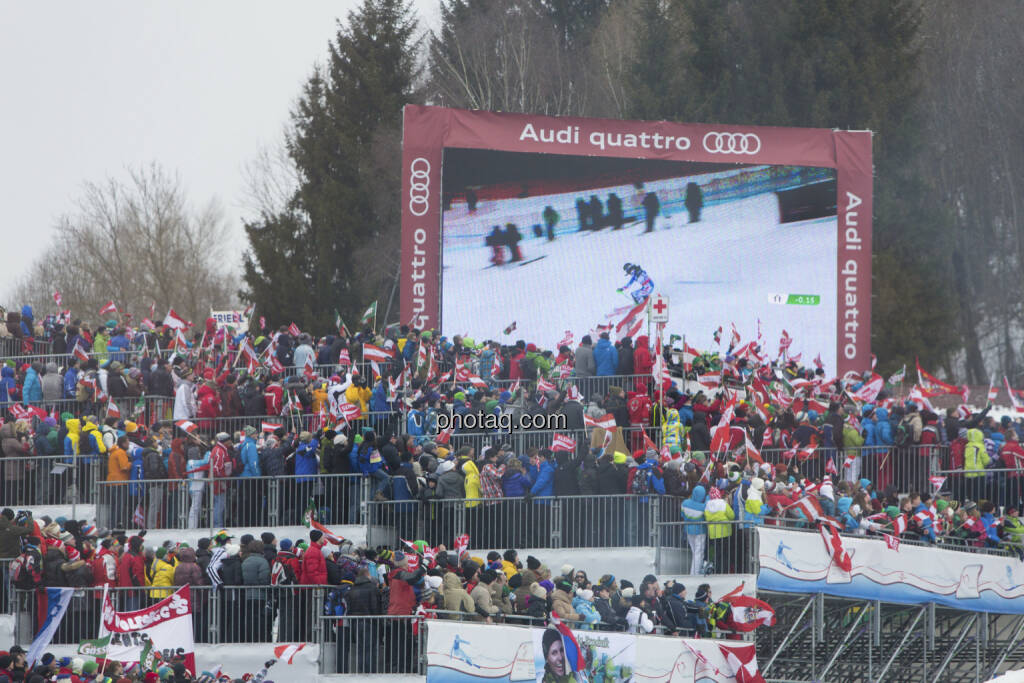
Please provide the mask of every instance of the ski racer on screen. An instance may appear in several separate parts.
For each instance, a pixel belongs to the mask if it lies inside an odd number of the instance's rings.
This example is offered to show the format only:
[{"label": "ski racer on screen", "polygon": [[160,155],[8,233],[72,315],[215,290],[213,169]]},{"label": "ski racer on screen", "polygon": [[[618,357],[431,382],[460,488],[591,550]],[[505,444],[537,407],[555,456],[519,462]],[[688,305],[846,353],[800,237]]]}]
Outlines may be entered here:
[{"label": "ski racer on screen", "polygon": [[624,272],[632,278],[622,287],[616,291],[622,293],[636,284],[636,288],[629,292],[635,303],[639,303],[647,298],[653,293],[654,287],[653,281],[641,267],[627,262],[623,267]]}]

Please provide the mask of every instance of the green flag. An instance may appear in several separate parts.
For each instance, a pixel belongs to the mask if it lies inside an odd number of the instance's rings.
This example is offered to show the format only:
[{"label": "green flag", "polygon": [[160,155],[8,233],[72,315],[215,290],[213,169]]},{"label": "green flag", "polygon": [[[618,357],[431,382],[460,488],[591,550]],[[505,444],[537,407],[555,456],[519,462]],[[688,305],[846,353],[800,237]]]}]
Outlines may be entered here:
[{"label": "green flag", "polygon": [[102,638],[93,640],[81,640],[78,647],[77,653],[83,655],[99,658],[105,657],[106,655],[110,640],[110,634]]},{"label": "green flag", "polygon": [[377,311],[377,301],[374,301],[368,308],[361,318],[360,321],[360,325],[362,326],[368,323],[371,319],[375,319]]},{"label": "green flag", "polygon": [[152,640],[147,640],[140,654],[139,666],[141,671],[146,672],[157,672],[161,658],[159,652],[154,649]]}]

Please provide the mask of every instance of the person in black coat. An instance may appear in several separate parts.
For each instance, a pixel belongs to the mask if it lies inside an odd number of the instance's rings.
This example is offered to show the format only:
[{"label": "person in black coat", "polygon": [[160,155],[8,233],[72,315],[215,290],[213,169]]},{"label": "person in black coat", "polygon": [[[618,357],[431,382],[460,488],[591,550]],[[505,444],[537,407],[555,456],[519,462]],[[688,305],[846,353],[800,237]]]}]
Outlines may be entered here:
[{"label": "person in black coat", "polygon": [[617,375],[632,375],[634,372],[634,357],[633,359],[634,350],[631,339],[628,336],[622,339],[618,348],[618,358]]},{"label": "person in black coat", "polygon": [[655,220],[660,212],[660,202],[657,196],[654,192],[648,192],[642,200],[642,204],[645,211],[645,220],[646,226],[645,233],[653,232]]},{"label": "person in black coat", "polygon": [[607,219],[608,223],[614,230],[618,230],[622,228],[624,223],[624,216],[622,206],[622,201],[615,193],[611,193],[608,197],[606,204],[608,214]]},{"label": "person in black coat", "polygon": [[156,368],[150,374],[147,386],[149,394],[154,396],[171,397],[175,395],[173,380],[169,371],[167,359],[161,357],[157,362]]},{"label": "person in black coat", "polygon": [[372,581],[366,568],[360,568],[352,586],[347,595],[347,615],[377,615],[382,614],[380,595],[377,584]]},{"label": "person in black coat", "polygon": [[690,433],[690,442],[692,451],[705,451],[709,450],[711,442],[710,431],[705,420],[698,415],[694,418]]},{"label": "person in black coat", "polygon": [[699,221],[704,203],[703,194],[698,184],[694,182],[689,182],[686,188],[685,203],[688,213],[689,219],[689,223],[694,223]]}]

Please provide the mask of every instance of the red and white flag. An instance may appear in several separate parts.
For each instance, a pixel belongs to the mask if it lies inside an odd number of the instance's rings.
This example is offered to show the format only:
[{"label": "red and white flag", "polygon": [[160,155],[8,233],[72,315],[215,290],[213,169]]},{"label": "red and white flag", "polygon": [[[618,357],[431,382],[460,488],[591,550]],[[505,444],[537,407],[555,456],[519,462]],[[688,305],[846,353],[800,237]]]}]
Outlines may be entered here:
[{"label": "red and white flag", "polygon": [[835,475],[839,475],[833,459],[829,456],[826,461],[825,471],[830,474]]},{"label": "red and white flag", "polygon": [[112,417],[118,419],[122,418],[122,414],[117,404],[110,400],[107,407],[106,414],[107,417]]},{"label": "red and white flag", "polygon": [[99,312],[99,315],[110,313],[117,313],[117,308],[114,302],[111,300],[101,308]]},{"label": "red and white flag", "polygon": [[756,448],[750,439],[748,434],[745,433],[745,454],[747,459],[763,465],[764,462],[760,454],[760,450]]},{"label": "red and white flag", "polygon": [[441,430],[436,437],[435,442],[440,444],[447,445],[449,442],[453,432],[453,428],[449,426],[450,427]]},{"label": "red and white flag", "polygon": [[267,367],[271,370],[271,372],[279,374],[283,372],[284,368],[280,361],[275,354],[272,353],[267,355],[266,363]]},{"label": "red and white flag", "polygon": [[134,512],[132,521],[135,528],[144,529],[146,528],[146,517],[141,503],[139,503]]},{"label": "red and white flag", "polygon": [[577,444],[574,439],[566,435],[556,433],[553,438],[551,449],[553,451],[562,451],[575,452]]},{"label": "red and white flag", "polygon": [[719,645],[720,651],[732,673],[737,683],[765,683],[765,680],[759,671],[756,662],[756,648],[754,644],[740,646],[733,646]]},{"label": "red and white flag", "polygon": [[461,558],[463,554],[467,553],[470,539],[470,535],[465,533],[456,537],[452,548],[455,550],[457,558]]},{"label": "red and white flag", "polygon": [[387,362],[392,359],[392,354],[387,350],[371,344],[364,344],[362,351],[364,360],[368,361]]},{"label": "red and white flag", "polygon": [[732,617],[736,630],[744,632],[752,631],[761,626],[769,627],[775,625],[776,621],[775,610],[765,601],[746,595],[738,594],[725,596],[721,599],[730,605],[732,610]]},{"label": "red and white flag", "polygon": [[[615,327],[616,334],[621,334],[624,329],[631,329],[635,319],[640,321],[642,324],[642,317],[637,318],[645,308],[647,303],[647,299],[645,299],[633,307],[628,312]],[[628,332],[624,336],[631,336]]]},{"label": "red and white flag", "polygon": [[583,397],[580,391],[575,385],[571,385],[568,389],[566,393],[566,400],[571,401],[583,402]]},{"label": "red and white flag", "polygon": [[928,478],[937,493],[941,489],[947,477],[940,475],[933,475]]},{"label": "red and white flag", "polygon": [[312,355],[307,355],[304,362],[303,373],[307,378],[311,378],[316,375],[315,368]]},{"label": "red and white flag", "polygon": [[548,391],[552,391],[557,390],[556,386],[542,377],[537,378],[537,391],[541,393],[545,393]]},{"label": "red and white flag", "polygon": [[851,451],[846,454],[843,465],[844,469],[851,468],[858,456],[857,456],[856,452]]},{"label": "red and white flag", "polygon": [[192,421],[186,420],[179,420],[174,423],[177,427],[190,434],[194,433],[198,430],[198,425]]},{"label": "red and white flag", "polygon": [[819,352],[817,356],[815,357],[813,361],[816,367],[820,369],[822,369],[824,365]]},{"label": "red and white flag", "polygon": [[346,539],[342,536],[335,533],[325,526],[316,520],[307,515],[307,521],[310,528],[318,530],[323,534],[323,540],[332,545],[341,545]]},{"label": "red and white flag", "polygon": [[487,389],[488,385],[477,375],[469,373],[467,377],[467,381],[473,386],[479,389]]},{"label": "red and white flag", "polygon": [[85,350],[81,347],[80,343],[77,339],[75,345],[72,351],[72,355],[76,358],[84,363],[88,361],[89,357]]},{"label": "red and white flag", "polygon": [[711,439],[710,449],[712,453],[717,453],[726,450],[730,442],[730,426],[736,406],[737,398],[735,394],[732,394],[723,411],[719,422],[711,431],[712,441]]},{"label": "red and white flag", "polygon": [[164,325],[172,329],[184,329],[188,327],[188,322],[176,313],[173,308],[170,308],[163,321],[163,325]]},{"label": "red and white flag", "polygon": [[865,382],[857,391],[851,393],[851,396],[860,401],[866,403],[873,403],[882,389],[883,389],[885,382],[884,378],[876,373],[873,373],[869,381]]},{"label": "red and white flag", "polygon": [[339,410],[343,418],[348,421],[359,419],[362,415],[360,407],[358,405],[346,402],[339,404]]},{"label": "red and white flag", "polygon": [[908,521],[905,514],[901,514],[892,520],[893,528],[893,533],[898,536],[905,532],[908,527]]},{"label": "red and white flag", "polygon": [[53,299],[58,307],[61,307],[63,303],[61,295],[59,291],[55,291],[53,295]]},{"label": "red and white flag", "polygon": [[274,648],[274,653],[276,658],[283,661],[289,665],[293,663],[294,656],[305,647],[306,643],[302,643],[298,644],[279,645]]},{"label": "red and white flag", "polygon": [[883,534],[886,544],[888,548],[893,550],[898,551],[901,540],[897,537],[889,534]]},{"label": "red and white flag", "polygon": [[283,427],[283,425],[278,423],[266,422],[261,422],[261,431],[271,433]]},{"label": "red and white flag", "polygon": [[169,347],[177,350],[188,349],[188,344],[181,328],[175,330],[175,335]]},{"label": "red and white flag", "polygon": [[784,328],[782,334],[780,338],[779,345],[779,355],[783,355],[790,347],[792,343],[792,339],[788,333]]},{"label": "red and white flag", "polygon": [[156,324],[149,318],[144,318],[140,323],[140,325],[143,329],[151,331],[156,329]]},{"label": "red and white flag", "polygon": [[830,525],[826,524],[820,524],[819,529],[828,553],[836,565],[844,571],[849,572],[852,570],[852,558],[846,550],[842,538],[836,529]]},{"label": "red and white flag", "polygon": [[606,430],[616,427],[616,422],[613,413],[608,413],[601,417],[596,419],[584,415],[583,419],[585,426],[593,428],[599,427]]},{"label": "red and white flag", "polygon": [[700,354],[697,350],[684,342],[682,350],[682,362],[685,372],[691,372],[693,363]]},{"label": "red and white flag", "polygon": [[287,330],[290,335],[294,337],[298,337],[301,333],[301,332],[297,325],[293,322],[291,322]]},{"label": "red and white flag", "polygon": [[1004,380],[1010,399],[1012,405],[1015,411],[1019,413],[1024,412],[1024,406],[1018,398],[1017,393],[1013,390],[1005,375]]},{"label": "red and white flag", "polygon": [[998,396],[999,391],[999,387],[994,384],[994,376],[992,376],[987,394],[987,398],[988,402],[994,402]]}]

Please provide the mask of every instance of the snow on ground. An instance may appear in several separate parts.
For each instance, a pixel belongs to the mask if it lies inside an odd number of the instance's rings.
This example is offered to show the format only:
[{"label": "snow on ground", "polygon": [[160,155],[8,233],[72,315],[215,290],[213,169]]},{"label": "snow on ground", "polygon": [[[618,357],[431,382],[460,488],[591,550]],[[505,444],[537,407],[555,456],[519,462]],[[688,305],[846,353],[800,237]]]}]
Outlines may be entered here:
[{"label": "snow on ground", "polygon": [[[466,333],[478,340],[498,337],[505,341],[521,338],[554,346],[570,328],[577,341],[597,325],[605,322],[608,313],[633,301],[615,290],[628,282],[621,266],[627,262],[642,265],[654,282],[656,292],[670,297],[670,332],[685,334],[688,344],[714,350],[713,330],[724,325],[723,343],[728,347],[730,321],[735,323],[745,341],[754,340],[759,317],[767,350],[774,357],[783,328],[794,339],[789,355],[803,353],[807,363],[820,351],[826,368],[835,368],[837,226],[835,217],[779,225],[777,199],[771,192],[706,207],[699,223],[690,224],[685,210],[658,217],[654,232],[645,234],[643,221],[634,222],[619,231],[606,230],[559,234],[554,242],[534,237],[531,228],[545,205],[545,198],[489,202],[482,216],[445,216],[444,274],[442,300],[442,328],[452,333]],[[477,234],[509,216],[523,213],[519,203],[531,201],[537,218],[519,224],[524,262],[489,268],[491,252],[480,237],[468,238],[465,228],[470,219],[477,222]],[[816,294],[822,298],[817,306],[772,303],[775,294]],[[515,320],[518,328],[509,338],[501,337],[501,330]],[[450,226],[459,224],[462,235],[448,238]],[[626,196],[623,210],[639,217]]]}]

